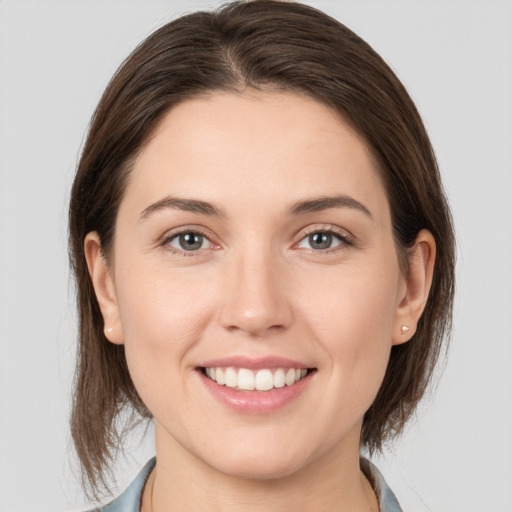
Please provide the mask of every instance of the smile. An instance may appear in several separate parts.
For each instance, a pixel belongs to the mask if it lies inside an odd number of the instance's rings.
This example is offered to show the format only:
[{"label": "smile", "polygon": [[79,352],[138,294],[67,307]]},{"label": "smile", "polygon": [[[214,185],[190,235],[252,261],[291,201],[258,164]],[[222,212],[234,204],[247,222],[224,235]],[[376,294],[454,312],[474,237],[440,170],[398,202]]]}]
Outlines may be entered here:
[{"label": "smile", "polygon": [[219,385],[241,391],[268,391],[294,385],[308,375],[308,369],[304,368],[276,368],[268,369],[264,368],[259,370],[243,368],[223,367],[206,367],[202,369],[204,375]]},{"label": "smile", "polygon": [[294,402],[309,388],[315,380],[318,369],[305,363],[278,356],[271,355],[259,358],[239,356],[231,356],[205,361],[201,365],[196,367],[196,374],[201,377],[200,381],[208,393],[221,404],[240,414],[267,414],[285,407]]}]

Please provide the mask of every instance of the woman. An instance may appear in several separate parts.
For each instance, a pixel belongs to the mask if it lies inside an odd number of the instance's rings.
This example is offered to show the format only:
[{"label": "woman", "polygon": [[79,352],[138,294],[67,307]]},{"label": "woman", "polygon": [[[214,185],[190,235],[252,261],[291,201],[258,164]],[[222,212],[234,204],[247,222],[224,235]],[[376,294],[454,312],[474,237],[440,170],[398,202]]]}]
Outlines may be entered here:
[{"label": "woman", "polygon": [[[71,254],[78,287],[80,342],[72,431],[85,476],[94,491],[100,489],[120,435],[139,417],[155,421],[156,454],[125,493],[103,510],[285,510],[401,510],[377,469],[360,457],[361,448],[374,451],[402,430],[425,390],[450,322],[453,287],[454,244],[451,222],[430,143],[416,109],[400,82],[377,54],[346,27],[313,8],[289,2],[258,0],[232,3],[217,12],[189,14],[162,27],[140,45],[117,72],[96,110],[73,186],[70,209]],[[126,425],[119,426],[120,411],[133,411]]]}]

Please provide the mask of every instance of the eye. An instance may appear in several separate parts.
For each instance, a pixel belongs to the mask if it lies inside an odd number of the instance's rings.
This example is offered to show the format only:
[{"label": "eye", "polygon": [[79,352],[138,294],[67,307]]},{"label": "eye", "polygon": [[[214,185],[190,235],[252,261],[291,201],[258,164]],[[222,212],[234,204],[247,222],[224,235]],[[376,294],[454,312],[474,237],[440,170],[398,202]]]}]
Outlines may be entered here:
[{"label": "eye", "polygon": [[317,251],[326,251],[342,245],[351,245],[350,241],[347,237],[329,230],[319,230],[310,233],[301,240],[297,246],[300,248],[311,249]]},{"label": "eye", "polygon": [[183,251],[192,252],[211,247],[211,243],[209,239],[201,233],[194,231],[184,231],[168,238],[165,242],[167,245],[175,249]]}]

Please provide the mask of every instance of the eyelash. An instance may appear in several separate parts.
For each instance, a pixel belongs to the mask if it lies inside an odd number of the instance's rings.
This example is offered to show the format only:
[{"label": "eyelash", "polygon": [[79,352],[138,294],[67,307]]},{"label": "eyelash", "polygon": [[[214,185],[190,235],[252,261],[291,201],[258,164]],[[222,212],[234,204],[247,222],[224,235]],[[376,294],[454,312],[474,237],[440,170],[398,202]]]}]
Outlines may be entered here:
[{"label": "eyelash", "polygon": [[[311,253],[320,254],[329,254],[354,245],[354,241],[352,236],[344,230],[331,225],[324,226],[316,226],[306,230],[302,235],[299,241],[295,243],[293,247],[296,248],[303,241],[313,234],[325,234],[330,235],[338,239],[340,243],[333,247],[322,250],[318,249],[304,249]],[[172,253],[189,257],[192,256],[198,256],[203,249],[191,250],[189,251],[170,246],[170,243],[178,237],[185,234],[199,235],[215,246],[215,242],[212,242],[210,234],[198,227],[185,227],[164,236],[159,245],[163,246]]]},{"label": "eyelash", "polygon": [[181,250],[175,247],[170,246],[171,242],[178,237],[184,234],[188,234],[199,235],[208,241],[213,245],[218,245],[211,241],[211,235],[204,230],[196,226],[192,227],[185,227],[171,233],[166,234],[162,239],[160,245],[164,247],[172,253],[189,257],[192,256],[198,256],[201,250]]},{"label": "eyelash", "polygon": [[325,225],[323,226],[316,226],[306,230],[300,240],[294,246],[296,246],[313,234],[323,234],[332,235],[340,241],[340,244],[334,247],[322,250],[316,249],[306,249],[313,253],[327,255],[345,248],[354,246],[354,238],[346,231],[333,225]]}]

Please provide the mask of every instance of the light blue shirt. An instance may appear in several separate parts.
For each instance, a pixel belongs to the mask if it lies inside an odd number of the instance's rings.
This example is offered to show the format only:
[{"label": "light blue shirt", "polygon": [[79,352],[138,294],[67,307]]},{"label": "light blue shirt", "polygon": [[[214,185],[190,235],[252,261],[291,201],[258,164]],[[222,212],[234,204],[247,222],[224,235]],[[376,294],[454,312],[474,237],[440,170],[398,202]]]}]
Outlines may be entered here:
[{"label": "light blue shirt", "polygon": [[[156,463],[156,459],[154,458],[147,463],[124,492],[111,502],[102,508],[98,508],[90,512],[139,512],[143,490],[148,477]],[[403,512],[394,494],[388,486],[379,470],[369,461],[365,459],[361,459],[361,469],[370,481],[376,493],[379,502],[380,512]]]}]

